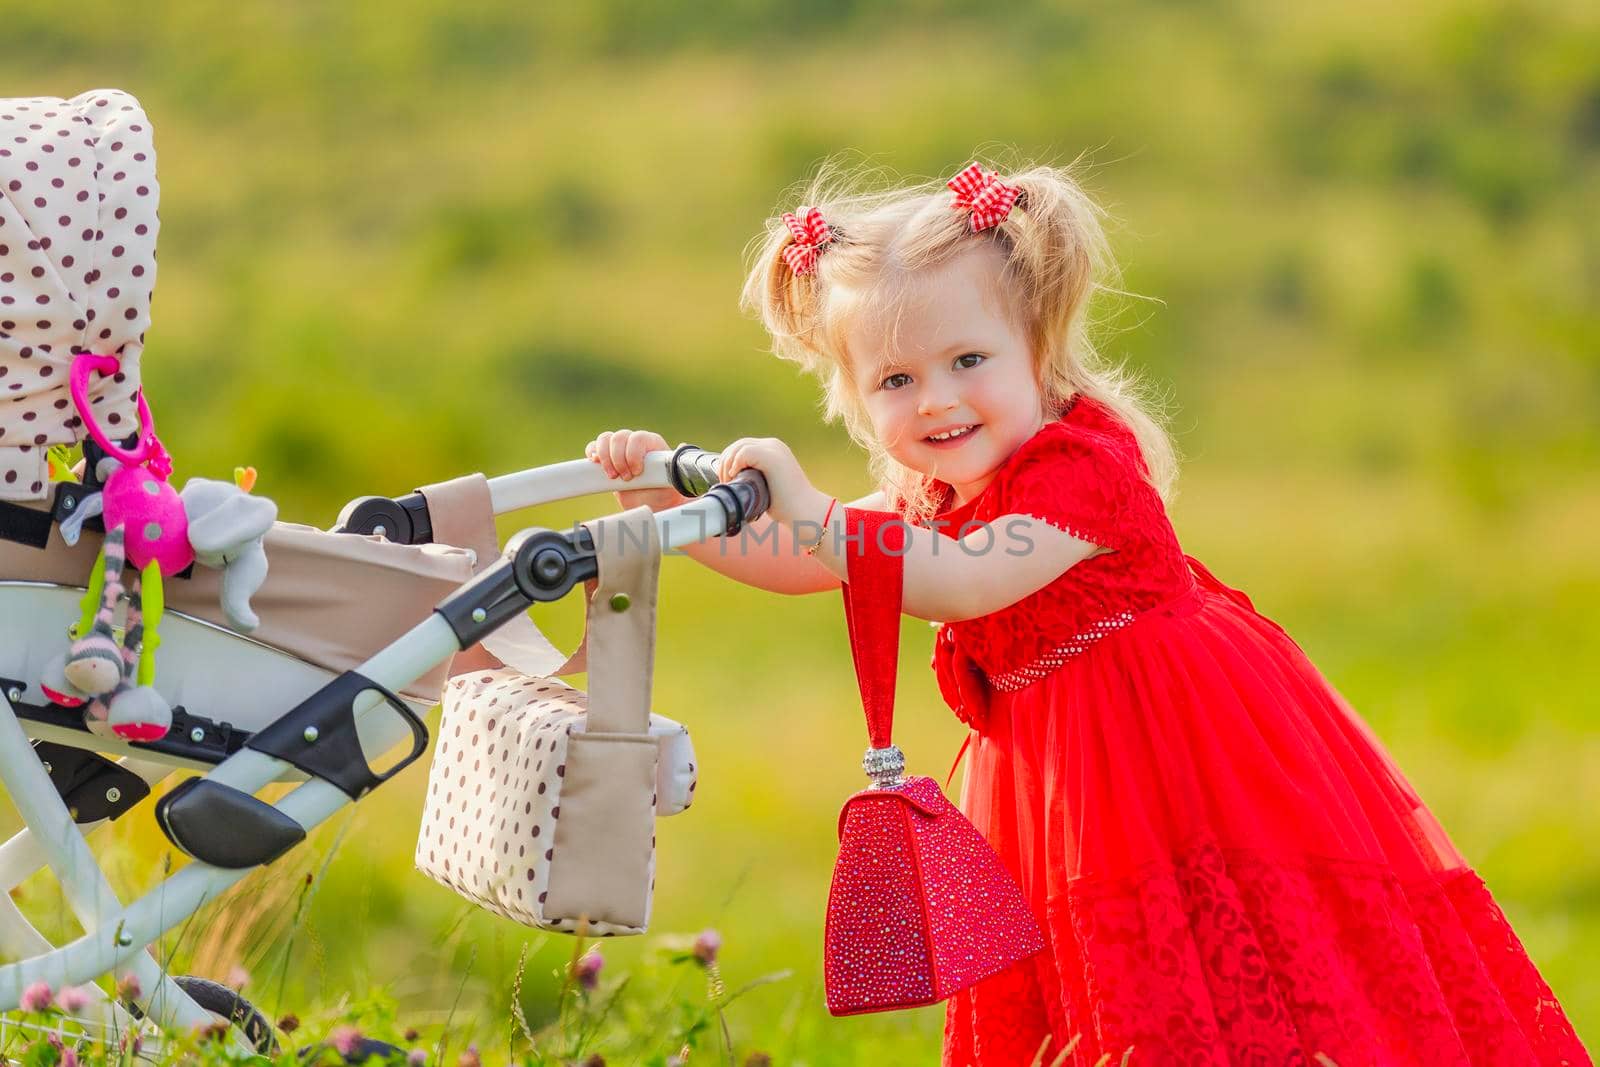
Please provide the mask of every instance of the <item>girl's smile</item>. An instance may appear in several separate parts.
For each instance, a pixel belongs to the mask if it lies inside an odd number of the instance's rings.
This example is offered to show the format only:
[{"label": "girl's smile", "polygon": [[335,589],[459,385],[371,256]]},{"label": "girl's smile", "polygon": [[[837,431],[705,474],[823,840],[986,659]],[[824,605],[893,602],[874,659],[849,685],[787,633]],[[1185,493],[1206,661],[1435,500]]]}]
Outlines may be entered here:
[{"label": "girl's smile", "polygon": [[997,247],[983,242],[910,279],[910,293],[892,315],[865,316],[848,332],[852,370],[876,435],[896,462],[952,485],[961,504],[982,491],[1009,456],[1044,425],[1043,403],[1030,347],[1021,329],[1006,315],[1001,287],[1004,257]]},{"label": "girl's smile", "polygon": [[935,432],[924,439],[931,447],[944,449],[958,447],[981,428],[976,425],[968,425],[950,430]]}]

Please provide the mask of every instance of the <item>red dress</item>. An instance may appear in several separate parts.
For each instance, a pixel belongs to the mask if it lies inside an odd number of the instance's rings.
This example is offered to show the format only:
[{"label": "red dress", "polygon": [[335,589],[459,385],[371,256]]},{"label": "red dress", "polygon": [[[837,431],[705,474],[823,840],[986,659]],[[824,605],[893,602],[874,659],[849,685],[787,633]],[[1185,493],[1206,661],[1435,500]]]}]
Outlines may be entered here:
[{"label": "red dress", "polygon": [[[956,525],[1018,513],[1035,516],[1112,551],[1079,563],[1048,586],[1000,612],[940,627],[933,660],[943,697],[973,730],[961,806],[1015,874],[1048,936],[1045,952],[957,995],[947,1006],[944,1063],[953,1067],[1030,1065],[1046,1041],[1045,1065],[1077,1037],[1069,1065],[1085,1067],[1133,1048],[1132,1065],[1318,1064],[1320,1052],[1339,1066],[1591,1064],[1567,1019],[1495,902],[1366,725],[1284,631],[1181,550],[1130,431],[1104,406],[1084,397],[1022,445],[979,497],[940,516]],[[996,550],[1021,547],[995,526]]]}]

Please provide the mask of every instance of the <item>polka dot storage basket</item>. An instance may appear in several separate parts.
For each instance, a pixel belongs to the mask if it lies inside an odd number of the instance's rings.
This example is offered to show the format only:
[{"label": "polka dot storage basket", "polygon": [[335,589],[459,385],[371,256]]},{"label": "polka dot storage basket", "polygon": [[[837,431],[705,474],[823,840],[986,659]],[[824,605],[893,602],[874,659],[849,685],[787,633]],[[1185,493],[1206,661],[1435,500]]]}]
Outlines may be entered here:
[{"label": "polka dot storage basket", "polygon": [[442,715],[415,856],[417,869],[490,911],[527,925],[562,932],[609,936],[644,933],[649,921],[655,858],[654,819],[687,809],[696,785],[694,754],[685,727],[649,711],[660,550],[655,520],[647,507],[587,523],[597,547],[600,580],[587,592],[588,694],[554,677],[529,676],[510,668],[457,675],[444,689]]}]

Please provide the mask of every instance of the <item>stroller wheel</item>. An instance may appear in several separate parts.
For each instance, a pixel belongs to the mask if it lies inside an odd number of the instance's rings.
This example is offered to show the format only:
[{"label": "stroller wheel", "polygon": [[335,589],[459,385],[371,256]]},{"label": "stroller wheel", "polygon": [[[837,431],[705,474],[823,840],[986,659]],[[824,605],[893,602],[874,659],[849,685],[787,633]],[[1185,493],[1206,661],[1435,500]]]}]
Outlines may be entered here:
[{"label": "stroller wheel", "polygon": [[[348,1064],[364,1064],[372,1057],[378,1057],[382,1063],[393,1063],[402,1061],[406,1054],[406,1050],[385,1042],[362,1037],[358,1039],[351,1051],[343,1056],[343,1061]],[[322,1062],[320,1055],[331,1047],[325,1042],[301,1048],[296,1055],[301,1061]]]},{"label": "stroller wheel", "polygon": [[[256,1051],[273,1057],[278,1051],[271,1024],[263,1014],[237,991],[225,985],[196,976],[175,975],[172,980],[186,994],[203,1008],[237,1027]],[[143,1017],[143,1012],[132,1003],[124,1005],[136,1016]]]}]

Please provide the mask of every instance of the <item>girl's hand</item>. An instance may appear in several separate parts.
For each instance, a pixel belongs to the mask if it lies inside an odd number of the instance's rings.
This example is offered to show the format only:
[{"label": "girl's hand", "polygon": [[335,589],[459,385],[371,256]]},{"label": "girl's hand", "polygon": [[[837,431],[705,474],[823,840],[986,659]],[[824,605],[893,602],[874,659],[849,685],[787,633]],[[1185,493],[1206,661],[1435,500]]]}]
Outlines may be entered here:
[{"label": "girl's hand", "polygon": [[[642,474],[645,453],[671,449],[662,435],[653,432],[620,429],[602,433],[585,447],[585,456],[600,465],[608,477],[629,480]],[[617,491],[616,496],[621,507],[625,510],[647,505],[653,513],[688,503],[690,499],[668,486]]]},{"label": "girl's hand", "polygon": [[728,481],[741,470],[746,468],[758,470],[766,477],[770,498],[767,512],[775,521],[788,525],[803,521],[818,525],[818,531],[825,511],[832,498],[812,486],[795,456],[785,443],[775,438],[741,438],[728,446],[720,455],[718,466],[718,480]]}]

